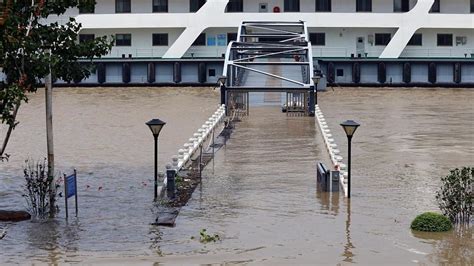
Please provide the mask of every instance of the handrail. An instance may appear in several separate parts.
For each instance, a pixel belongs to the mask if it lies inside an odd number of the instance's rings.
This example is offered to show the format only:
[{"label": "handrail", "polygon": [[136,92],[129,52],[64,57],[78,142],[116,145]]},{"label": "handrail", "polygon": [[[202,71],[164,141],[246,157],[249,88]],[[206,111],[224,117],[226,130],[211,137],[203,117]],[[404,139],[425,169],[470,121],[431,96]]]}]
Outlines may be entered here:
[{"label": "handrail", "polygon": [[[194,133],[192,138],[190,138],[188,142],[183,145],[184,149],[178,149],[178,155],[173,156],[171,163],[166,165],[166,171],[171,169],[178,172],[188,165],[188,164],[196,153],[205,142],[217,135],[216,132],[219,128],[224,122],[225,116],[225,105],[221,105],[213,115],[205,122],[201,128],[197,130],[197,133]],[[166,174],[162,186],[158,188],[159,194],[160,197],[164,195],[164,192],[167,185],[167,179]],[[218,136],[221,132],[217,132]]]}]

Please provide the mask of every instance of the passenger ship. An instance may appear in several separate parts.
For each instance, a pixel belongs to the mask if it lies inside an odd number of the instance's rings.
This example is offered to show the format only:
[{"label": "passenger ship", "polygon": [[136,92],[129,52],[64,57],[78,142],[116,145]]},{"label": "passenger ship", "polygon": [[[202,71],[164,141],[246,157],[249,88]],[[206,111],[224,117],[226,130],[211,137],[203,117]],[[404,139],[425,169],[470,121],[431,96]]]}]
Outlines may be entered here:
[{"label": "passenger ship", "polygon": [[315,67],[323,72],[324,82],[331,86],[437,86],[474,87],[474,0],[168,0],[97,0],[95,8],[87,10],[70,10],[62,17],[52,19],[59,20],[75,17],[84,27],[79,36],[80,41],[104,35],[115,36],[115,43],[109,55],[97,60],[97,71],[88,79],[76,84],[86,86],[149,85],[214,85],[222,72],[227,45],[236,38],[239,25],[244,21],[304,21],[307,26]]}]

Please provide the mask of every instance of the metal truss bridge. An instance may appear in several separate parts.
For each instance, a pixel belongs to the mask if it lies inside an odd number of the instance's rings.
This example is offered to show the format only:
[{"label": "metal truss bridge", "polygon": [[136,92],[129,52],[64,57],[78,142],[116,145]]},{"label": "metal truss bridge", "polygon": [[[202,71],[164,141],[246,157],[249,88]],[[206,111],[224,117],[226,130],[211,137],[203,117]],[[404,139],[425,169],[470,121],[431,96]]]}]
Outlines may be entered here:
[{"label": "metal truss bridge", "polygon": [[236,41],[230,42],[226,52],[223,75],[219,80],[221,88],[221,104],[225,104],[230,109],[245,110],[248,115],[249,92],[263,92],[274,91],[287,93],[287,99],[286,106],[291,110],[304,113],[308,115],[314,115],[315,97],[315,87],[312,80],[314,73],[313,59],[311,45],[307,28],[304,22],[280,22],[276,21],[258,22],[247,21],[241,23]]}]

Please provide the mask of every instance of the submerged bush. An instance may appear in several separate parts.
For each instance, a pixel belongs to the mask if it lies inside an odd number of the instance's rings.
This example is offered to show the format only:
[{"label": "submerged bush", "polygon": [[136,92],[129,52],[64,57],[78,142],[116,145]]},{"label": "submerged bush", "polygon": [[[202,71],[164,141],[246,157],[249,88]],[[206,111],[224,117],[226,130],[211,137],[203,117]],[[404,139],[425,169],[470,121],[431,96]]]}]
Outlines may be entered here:
[{"label": "submerged bush", "polygon": [[[52,203],[51,200],[52,195],[55,202],[56,194],[60,184],[55,183],[53,188],[54,177],[48,177],[48,166],[45,158],[42,162],[35,162],[27,160],[25,161],[24,174],[25,182],[26,180],[23,196],[26,200],[29,213],[34,217],[42,219],[47,218],[50,214],[51,209],[50,207]],[[54,210],[59,209],[56,204],[53,209]]]},{"label": "submerged bush", "polygon": [[451,170],[449,175],[441,178],[442,184],[441,189],[437,192],[436,197],[440,208],[444,215],[448,217],[453,223],[469,223],[473,213],[474,183],[474,168],[465,167],[462,169],[457,169]]},{"label": "submerged bush", "polygon": [[452,229],[452,223],[448,218],[443,215],[436,213],[430,212],[426,212],[416,217],[411,224],[411,229],[418,231],[433,232],[441,232],[448,231]]}]

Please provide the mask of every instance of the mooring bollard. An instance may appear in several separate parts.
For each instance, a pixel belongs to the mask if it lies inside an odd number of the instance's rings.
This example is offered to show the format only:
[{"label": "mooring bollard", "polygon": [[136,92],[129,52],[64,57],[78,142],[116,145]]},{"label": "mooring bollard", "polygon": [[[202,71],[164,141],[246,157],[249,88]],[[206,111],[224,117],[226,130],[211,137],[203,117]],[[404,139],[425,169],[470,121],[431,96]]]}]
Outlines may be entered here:
[{"label": "mooring bollard", "polygon": [[171,164],[169,164],[166,166],[167,170],[166,172],[167,178],[167,195],[169,199],[174,199],[175,197],[175,179],[176,171],[173,169],[172,168]]}]

